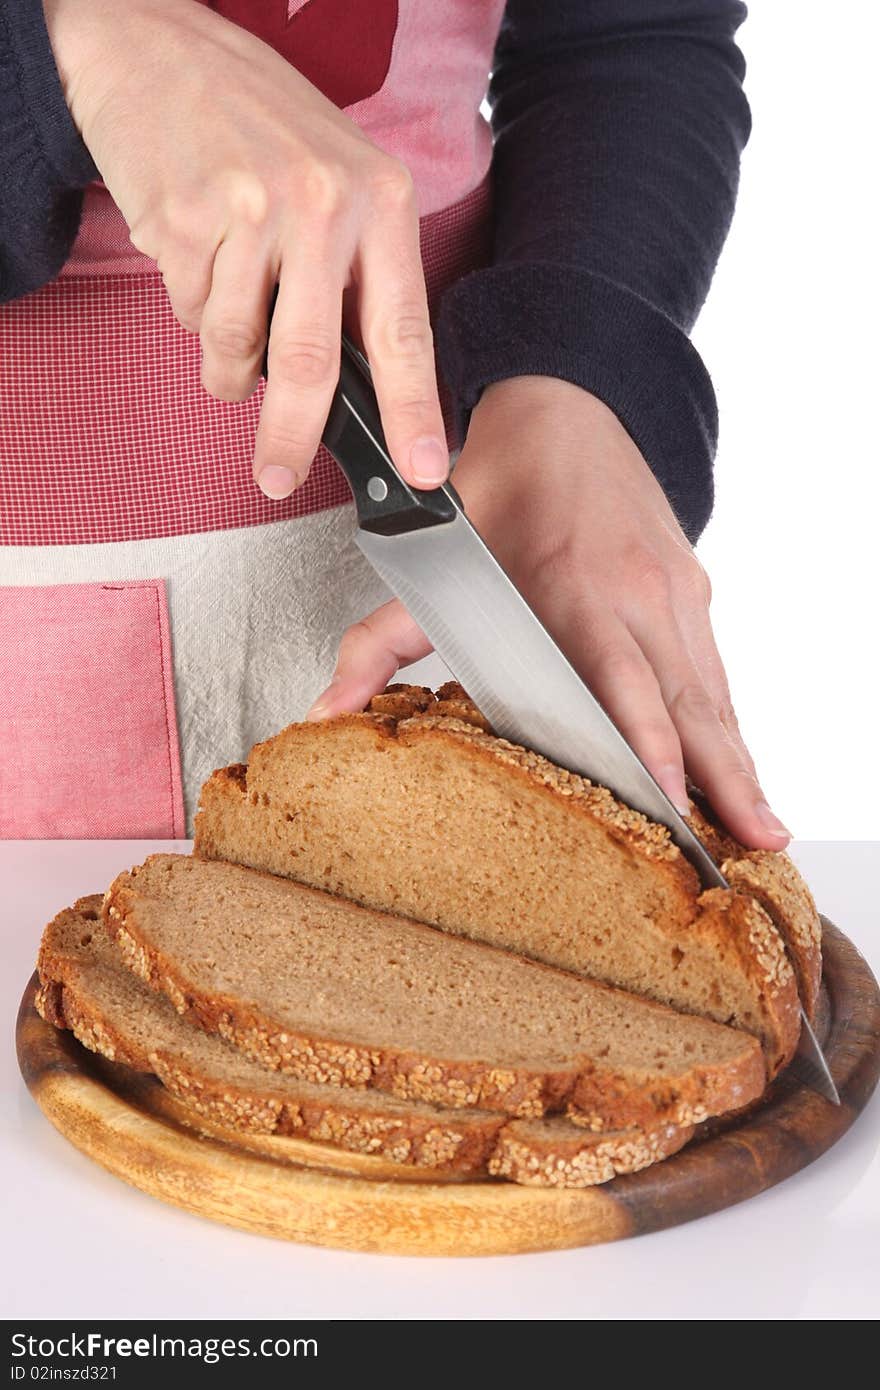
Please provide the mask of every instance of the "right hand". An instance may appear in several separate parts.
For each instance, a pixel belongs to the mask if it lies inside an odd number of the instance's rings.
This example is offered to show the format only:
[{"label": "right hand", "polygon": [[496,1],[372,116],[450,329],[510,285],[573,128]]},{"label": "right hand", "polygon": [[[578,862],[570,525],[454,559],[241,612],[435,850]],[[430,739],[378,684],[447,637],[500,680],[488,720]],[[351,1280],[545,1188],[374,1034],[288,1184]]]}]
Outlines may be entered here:
[{"label": "right hand", "polygon": [[406,167],[373,145],[349,119],[267,44],[192,0],[44,0],[48,29],[71,114],[138,248],[157,262],[179,323],[202,338],[204,388],[223,401],[244,400],[258,380],[265,351],[269,300],[275,285],[280,286],[268,344],[269,375],[255,449],[254,476],[269,497],[282,498],[304,481],[322,434],[338,377],[344,289],[352,287],[357,327],[371,365],[390,454],[402,475],[415,486],[435,487],[447,476],[448,456],[436,382],[414,188]]},{"label": "right hand", "polygon": [[[470,519],[633,748],[682,814],[690,813],[685,771],[709,798],[719,818],[744,846],[780,851],[791,837],[768,805],[739,727],[709,614],[710,585],[663,492],[635,443],[606,404],[574,384],[545,377],[520,377],[489,385],[474,410],[453,479]],[[343,637],[334,680],[310,712],[309,718],[329,718],[361,708],[393,678],[398,668],[426,656],[431,645],[398,600],[393,600],[348,629]]]}]

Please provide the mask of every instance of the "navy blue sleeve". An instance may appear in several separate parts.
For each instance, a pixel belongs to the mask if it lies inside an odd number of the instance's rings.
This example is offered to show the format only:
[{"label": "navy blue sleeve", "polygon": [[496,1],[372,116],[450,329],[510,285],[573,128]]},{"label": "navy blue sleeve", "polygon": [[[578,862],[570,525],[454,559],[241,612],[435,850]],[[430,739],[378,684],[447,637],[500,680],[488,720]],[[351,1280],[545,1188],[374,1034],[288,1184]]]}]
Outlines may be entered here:
[{"label": "navy blue sleeve", "polygon": [[98,174],[67,108],[48,37],[41,0],[0,0],[0,251],[0,301],[15,298],[41,286],[56,275],[66,259],[78,228],[83,189]]},{"label": "navy blue sleeve", "polygon": [[491,78],[495,235],[493,266],[468,275],[445,295],[438,327],[438,350],[463,419],[489,383],[521,374],[548,375],[572,381],[598,396],[616,413],[654,471],[689,538],[696,539],[709,517],[713,500],[712,465],[717,437],[717,410],[710,380],[687,336],[707,292],[734,210],[741,151],[748,137],[751,119],[742,88],[744,61],[733,39],[746,8],[733,0],[508,0]]}]

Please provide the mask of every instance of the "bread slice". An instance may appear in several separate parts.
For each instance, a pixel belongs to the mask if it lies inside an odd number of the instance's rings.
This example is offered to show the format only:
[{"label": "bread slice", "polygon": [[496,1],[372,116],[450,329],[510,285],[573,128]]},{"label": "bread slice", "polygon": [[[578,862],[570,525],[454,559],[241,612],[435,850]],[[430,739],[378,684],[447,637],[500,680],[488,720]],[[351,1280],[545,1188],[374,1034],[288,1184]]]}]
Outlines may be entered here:
[{"label": "bread slice", "polygon": [[596,1130],[692,1123],[746,1103],[763,1091],[766,1070],[754,1037],[629,996],[597,983],[391,915],[374,912],[302,885],[230,864],[159,854],[110,885],[103,915],[127,965],[185,1014],[262,1063],[314,1082],[381,1090],[401,1098],[454,1107],[476,1107],[529,1118],[575,1106],[580,1120]]},{"label": "bread slice", "polygon": [[594,978],[685,1011],[739,1027],[761,1037],[772,1076],[791,1058],[800,1030],[797,985],[779,933],[754,895],[721,890],[702,893],[695,871],[662,827],[619,803],[608,791],[490,733],[460,688],[451,686],[434,695],[420,688],[391,688],[363,714],[292,726],[252,750],[250,762],[216,772],[202,789],[194,852],[202,858],[233,861],[295,879],[367,906],[393,912]]},{"label": "bread slice", "polygon": [[821,922],[812,894],[790,857],[782,852],[748,851],[714,822],[702,794],[691,788],[693,808],[689,821],[694,831],[706,846],[732,888],[751,897],[761,904],[782,937],[795,972],[802,1005],[811,1021],[816,1013],[822,974]]},{"label": "bread slice", "polygon": [[648,1134],[635,1130],[612,1134],[584,1133],[563,1120],[522,1121],[475,1109],[446,1110],[422,1103],[401,1101],[374,1091],[358,1091],[306,1082],[263,1068],[220,1039],[188,1024],[162,996],[152,991],[125,967],[100,918],[101,897],[93,896],[58,914],[45,930],[40,951],[37,1008],[54,1026],[70,1028],[87,1048],[137,1071],[154,1073],[173,1095],[210,1122],[252,1134],[294,1135],[403,1166],[432,1169],[437,1175],[492,1174],[540,1185],[588,1186],[646,1165],[679,1150],[691,1138],[692,1128],[667,1126]]}]

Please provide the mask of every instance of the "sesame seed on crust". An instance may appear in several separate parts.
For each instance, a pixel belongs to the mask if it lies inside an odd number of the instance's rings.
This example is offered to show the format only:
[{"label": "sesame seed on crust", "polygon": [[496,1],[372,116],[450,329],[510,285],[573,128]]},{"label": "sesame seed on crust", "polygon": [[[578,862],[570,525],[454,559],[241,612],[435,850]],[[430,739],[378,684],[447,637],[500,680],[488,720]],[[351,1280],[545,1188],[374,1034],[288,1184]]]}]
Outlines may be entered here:
[{"label": "sesame seed on crust", "polygon": [[617,1175],[636,1172],[680,1150],[692,1136],[694,1127],[669,1125],[648,1131],[632,1130],[608,1135],[567,1134],[561,1124],[541,1135],[513,1121],[502,1131],[495,1152],[489,1160],[489,1174],[527,1185],[561,1188],[580,1188],[608,1182]]}]

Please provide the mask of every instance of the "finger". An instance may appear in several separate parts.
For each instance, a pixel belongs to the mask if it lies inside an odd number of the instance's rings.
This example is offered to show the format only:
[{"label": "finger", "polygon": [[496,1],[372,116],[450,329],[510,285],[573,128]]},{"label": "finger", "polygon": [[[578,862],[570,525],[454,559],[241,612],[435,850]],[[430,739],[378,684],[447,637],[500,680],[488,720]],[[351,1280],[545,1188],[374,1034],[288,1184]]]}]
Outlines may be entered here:
[{"label": "finger", "polygon": [[164,255],[158,263],[174,315],[183,328],[192,333],[200,332],[202,315],[211,289],[212,271],[212,258],[193,248],[185,254],[176,252]]},{"label": "finger", "polygon": [[681,814],[687,814],[689,807],[680,740],[664,703],[657,680],[642,652],[622,623],[591,631],[588,640],[579,642],[577,649],[567,644],[585,681],[624,737]]},{"label": "finger", "polygon": [[287,496],[306,479],[322,435],[339,374],[342,294],[345,272],[338,257],[334,264],[326,247],[320,247],[304,236],[282,262],[277,299],[269,335],[267,383],[255,445],[254,477],[265,494],[276,500]]},{"label": "finger", "polygon": [[694,665],[701,675],[704,684],[725,730],[739,750],[745,763],[757,781],[755,763],[742,735],[732,700],[727,675],[715,640],[708,609],[703,606],[679,615],[679,627]]},{"label": "finger", "polygon": [[220,245],[214,257],[211,288],[201,319],[202,365],[201,377],[204,388],[216,398],[226,401],[242,401],[251,393],[259,377],[265,349],[268,304],[274,278],[259,231],[246,225],[237,227]]},{"label": "finger", "polygon": [[686,646],[671,609],[663,616],[654,609],[651,622],[646,609],[641,620],[633,625],[633,634],[656,674],[662,696],[680,738],[686,769],[704,792],[726,826],[742,843],[756,848],[781,849],[791,836],[769,807],[747,757],[723,725],[719,712]]},{"label": "finger", "polygon": [[400,602],[392,600],[346,631],[342,639],[335,673],[330,685],[314,704],[306,717],[312,720],[328,718],[341,713],[362,710],[373,696],[383,690],[401,666],[426,656],[431,650],[431,644]]},{"label": "finger", "polygon": [[409,177],[402,171],[399,184],[392,184],[365,226],[358,258],[360,328],[372,371],[386,439],[393,462],[406,480],[419,488],[432,488],[446,480],[449,470],[449,456],[438,392],[432,336],[420,250],[416,200]]}]

